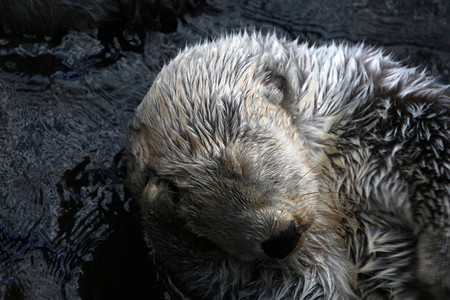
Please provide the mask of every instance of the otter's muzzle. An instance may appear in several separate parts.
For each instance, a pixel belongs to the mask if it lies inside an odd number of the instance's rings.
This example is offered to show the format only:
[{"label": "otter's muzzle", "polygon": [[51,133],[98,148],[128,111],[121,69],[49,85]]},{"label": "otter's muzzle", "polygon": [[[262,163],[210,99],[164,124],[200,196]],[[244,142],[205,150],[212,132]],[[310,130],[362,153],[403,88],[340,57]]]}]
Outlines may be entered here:
[{"label": "otter's muzzle", "polygon": [[296,224],[294,220],[292,220],[287,228],[282,231],[277,235],[273,237],[268,240],[261,243],[262,250],[271,258],[280,259],[284,258],[290,254],[297,246],[302,233],[302,230]]}]

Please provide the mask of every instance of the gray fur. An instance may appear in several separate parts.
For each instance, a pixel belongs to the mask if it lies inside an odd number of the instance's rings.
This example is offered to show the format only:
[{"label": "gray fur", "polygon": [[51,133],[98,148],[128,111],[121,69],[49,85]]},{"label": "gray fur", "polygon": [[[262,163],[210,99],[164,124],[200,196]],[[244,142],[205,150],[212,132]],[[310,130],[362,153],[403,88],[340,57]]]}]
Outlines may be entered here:
[{"label": "gray fur", "polygon": [[[359,45],[333,44],[317,47],[268,36],[242,33],[187,48],[163,68],[130,123],[127,145],[129,159],[127,185],[140,202],[145,230],[158,258],[172,276],[196,294],[206,298],[263,299],[403,299],[442,298],[450,291],[449,266],[450,163],[449,98],[447,89],[415,69],[404,67],[378,50]],[[270,259],[261,248],[261,242],[280,232],[291,219],[303,230],[297,248],[285,259]]]}]

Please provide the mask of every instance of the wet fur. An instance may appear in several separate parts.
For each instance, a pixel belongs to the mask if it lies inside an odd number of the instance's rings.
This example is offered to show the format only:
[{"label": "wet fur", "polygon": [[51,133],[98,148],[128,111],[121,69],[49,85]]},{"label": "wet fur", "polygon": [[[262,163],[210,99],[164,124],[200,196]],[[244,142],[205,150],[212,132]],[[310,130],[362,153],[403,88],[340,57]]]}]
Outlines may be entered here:
[{"label": "wet fur", "polygon": [[[264,35],[242,33],[187,48],[163,68],[130,123],[127,145],[129,159],[127,185],[140,202],[146,234],[160,261],[177,282],[184,283],[189,292],[206,298],[263,299],[389,299],[443,299],[450,291],[449,267],[450,161],[449,98],[447,89],[417,70],[403,66],[378,50],[360,45],[333,44],[322,46],[312,46]],[[295,253],[282,260],[268,259],[258,246],[261,241],[276,233],[291,216],[305,229]]]}]

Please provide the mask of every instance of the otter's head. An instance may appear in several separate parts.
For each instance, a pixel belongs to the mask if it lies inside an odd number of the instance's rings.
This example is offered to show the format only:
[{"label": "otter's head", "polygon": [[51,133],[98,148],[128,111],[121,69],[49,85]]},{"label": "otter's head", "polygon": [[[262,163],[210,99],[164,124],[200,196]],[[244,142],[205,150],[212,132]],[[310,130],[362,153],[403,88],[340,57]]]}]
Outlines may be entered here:
[{"label": "otter's head", "polygon": [[[243,260],[284,258],[299,250],[314,246],[313,235],[330,226],[330,208],[320,192],[317,167],[311,160],[309,151],[292,118],[283,104],[295,95],[294,89],[299,83],[292,70],[287,51],[278,40],[265,44],[247,44],[244,39],[222,39],[220,43],[210,43],[188,49],[179,55],[162,70],[144,100],[138,108],[134,119],[131,124],[127,145],[130,159],[129,180],[146,211],[157,214],[158,210],[154,202],[161,198],[153,192],[152,186],[163,180],[167,197],[167,206],[182,223],[188,232],[207,239],[228,253]],[[276,52],[277,56],[271,55],[270,51]]]}]

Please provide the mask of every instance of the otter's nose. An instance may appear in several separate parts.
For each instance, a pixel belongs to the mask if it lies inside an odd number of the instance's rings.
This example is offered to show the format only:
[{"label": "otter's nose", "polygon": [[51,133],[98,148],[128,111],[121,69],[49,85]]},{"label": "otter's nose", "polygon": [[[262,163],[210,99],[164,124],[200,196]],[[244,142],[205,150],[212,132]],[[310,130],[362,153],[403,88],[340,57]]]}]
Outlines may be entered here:
[{"label": "otter's nose", "polygon": [[273,237],[268,240],[261,243],[262,248],[265,253],[271,258],[281,259],[286,257],[290,252],[295,249],[298,243],[301,233],[297,227],[294,221],[291,221],[289,226],[284,230],[277,235]]}]

